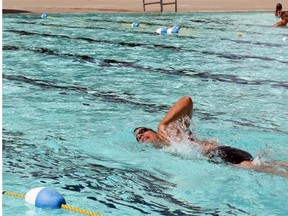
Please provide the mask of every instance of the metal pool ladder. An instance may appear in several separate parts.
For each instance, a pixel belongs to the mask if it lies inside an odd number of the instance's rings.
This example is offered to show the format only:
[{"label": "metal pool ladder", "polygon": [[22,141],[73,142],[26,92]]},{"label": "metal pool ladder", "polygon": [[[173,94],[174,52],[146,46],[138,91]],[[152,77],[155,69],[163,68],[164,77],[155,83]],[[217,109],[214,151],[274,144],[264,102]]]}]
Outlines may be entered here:
[{"label": "metal pool ladder", "polygon": [[174,4],[175,6],[175,12],[177,12],[177,0],[172,1],[168,2],[165,2],[165,0],[155,1],[143,0],[143,8],[145,13],[146,9],[146,5],[160,4],[160,10],[162,14],[163,10],[163,6],[166,5],[170,5]]}]

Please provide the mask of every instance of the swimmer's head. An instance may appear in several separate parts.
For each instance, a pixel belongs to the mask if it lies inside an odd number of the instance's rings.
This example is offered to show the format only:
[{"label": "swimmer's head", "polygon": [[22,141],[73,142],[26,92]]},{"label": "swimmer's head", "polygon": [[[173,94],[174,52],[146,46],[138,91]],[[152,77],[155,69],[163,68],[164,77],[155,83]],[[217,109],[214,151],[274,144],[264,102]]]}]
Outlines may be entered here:
[{"label": "swimmer's head", "polygon": [[158,137],[157,132],[156,132],[152,129],[144,127],[139,127],[135,128],[135,129],[133,133],[136,138],[137,141],[141,143],[151,143],[156,140],[157,140]]}]

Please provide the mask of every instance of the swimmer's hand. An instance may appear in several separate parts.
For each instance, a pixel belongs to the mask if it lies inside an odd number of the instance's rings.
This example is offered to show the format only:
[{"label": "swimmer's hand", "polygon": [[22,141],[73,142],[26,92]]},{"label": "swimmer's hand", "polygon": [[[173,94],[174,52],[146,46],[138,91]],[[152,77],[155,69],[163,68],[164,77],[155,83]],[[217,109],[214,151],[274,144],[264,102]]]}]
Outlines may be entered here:
[{"label": "swimmer's hand", "polygon": [[165,145],[170,145],[170,141],[166,131],[166,126],[165,124],[161,124],[161,122],[158,126],[158,137],[161,142]]}]

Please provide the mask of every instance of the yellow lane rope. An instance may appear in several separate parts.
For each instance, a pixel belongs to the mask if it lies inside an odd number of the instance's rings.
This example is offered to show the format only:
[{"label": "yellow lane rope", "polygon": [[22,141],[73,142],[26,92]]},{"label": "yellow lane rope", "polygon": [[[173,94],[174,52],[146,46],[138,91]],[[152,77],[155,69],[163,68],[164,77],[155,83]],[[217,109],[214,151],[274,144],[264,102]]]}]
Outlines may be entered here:
[{"label": "yellow lane rope", "polygon": [[92,216],[101,216],[101,214],[97,213],[96,213],[82,209],[72,206],[64,204],[62,204],[61,207],[62,208],[72,211],[87,215]]},{"label": "yellow lane rope", "polygon": [[[101,214],[92,212],[90,211],[72,206],[64,204],[63,205],[62,203],[61,208],[72,211],[86,215],[93,216],[101,216]],[[17,198],[21,198],[25,199],[25,195],[23,194],[16,193],[12,192],[4,191],[2,194],[15,197]]]},{"label": "yellow lane rope", "polygon": [[10,196],[16,197],[17,198],[21,198],[25,199],[25,195],[24,194],[20,194],[6,191],[4,191],[3,194]]}]

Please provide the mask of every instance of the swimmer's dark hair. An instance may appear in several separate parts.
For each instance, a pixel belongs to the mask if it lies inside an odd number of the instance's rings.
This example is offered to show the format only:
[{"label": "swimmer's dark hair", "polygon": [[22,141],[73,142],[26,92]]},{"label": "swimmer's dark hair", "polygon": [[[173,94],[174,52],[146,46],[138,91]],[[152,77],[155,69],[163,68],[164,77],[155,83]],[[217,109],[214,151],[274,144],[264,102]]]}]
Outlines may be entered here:
[{"label": "swimmer's dark hair", "polygon": [[157,132],[150,128],[144,127],[138,127],[134,129],[133,134],[135,133],[137,129],[141,128],[145,128],[147,130],[152,131],[156,133],[157,133]]},{"label": "swimmer's dark hair", "polygon": [[276,8],[276,10],[282,10],[282,4],[281,3],[277,3]]}]

